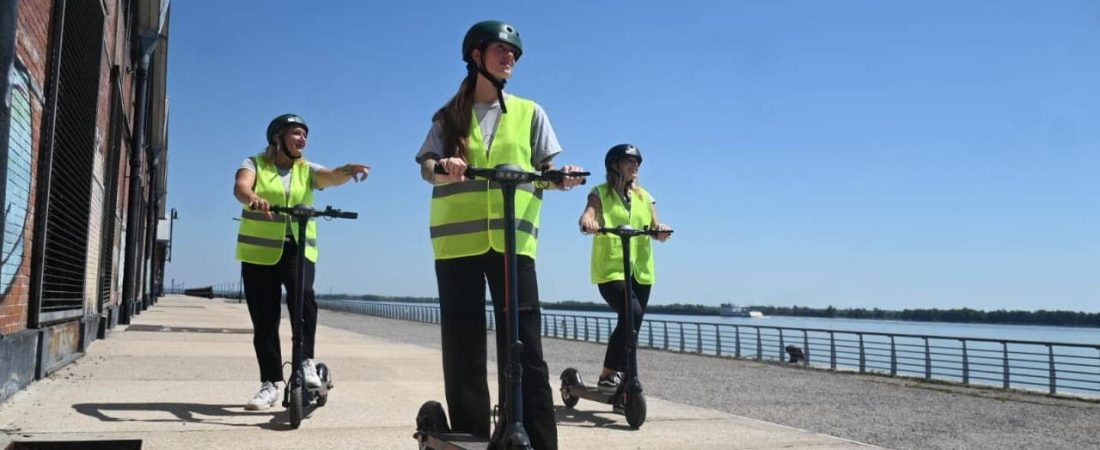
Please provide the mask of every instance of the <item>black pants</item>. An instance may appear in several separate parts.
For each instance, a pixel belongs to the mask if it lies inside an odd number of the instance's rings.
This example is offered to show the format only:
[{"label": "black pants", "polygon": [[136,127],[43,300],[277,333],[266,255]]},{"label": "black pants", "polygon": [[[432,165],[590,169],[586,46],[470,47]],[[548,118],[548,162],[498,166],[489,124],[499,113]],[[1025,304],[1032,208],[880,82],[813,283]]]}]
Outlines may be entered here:
[{"label": "black pants", "polygon": [[[505,354],[507,347],[504,311],[505,291],[504,256],[499,253],[491,251],[483,255],[435,261],[439,291],[441,316],[441,336],[445,390],[452,430],[488,437],[490,429],[490,399],[487,383],[485,285],[488,280],[498,330],[496,334],[499,396],[503,405],[503,394],[507,388]],[[523,344],[521,356],[524,418],[524,426],[535,449],[546,450],[557,449],[557,435],[548,368],[543,356],[540,333],[541,327],[536,273],[533,259],[519,255],[517,262],[519,301],[519,338]]]},{"label": "black pants", "polygon": [[[261,265],[242,262],[242,276],[248,308],[254,331],[253,342],[262,381],[282,381],[283,377],[279,330],[281,315],[282,287],[286,287],[288,308],[292,325],[299,317],[295,296],[297,285],[297,245],[293,242],[285,242],[280,260],[274,265]],[[294,336],[296,351],[298,339],[302,339],[303,358],[313,358],[317,318],[317,306],[314,296],[313,285],[315,270],[315,265],[306,258],[304,270],[305,279],[303,336]]]},{"label": "black pants", "polygon": [[[616,328],[610,337],[604,360],[604,367],[617,371],[624,371],[628,365],[627,356],[627,350],[631,337],[631,332],[627,325],[625,298],[626,283],[622,281],[612,281],[605,283],[598,284],[599,291],[605,302],[615,310],[618,316]],[[631,296],[634,331],[640,330],[651,291],[652,285],[639,284],[635,278],[633,282],[633,295]]]}]

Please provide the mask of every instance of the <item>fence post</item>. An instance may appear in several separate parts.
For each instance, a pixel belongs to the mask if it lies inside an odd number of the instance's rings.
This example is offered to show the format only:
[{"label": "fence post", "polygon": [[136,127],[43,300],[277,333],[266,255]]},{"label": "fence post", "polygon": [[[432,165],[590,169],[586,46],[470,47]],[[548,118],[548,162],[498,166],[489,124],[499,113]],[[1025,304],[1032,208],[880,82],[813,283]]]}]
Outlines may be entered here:
[{"label": "fence post", "polygon": [[1052,344],[1047,344],[1048,353],[1049,357],[1049,394],[1056,394],[1057,390],[1057,379],[1055,365],[1055,360],[1053,348]]},{"label": "fence post", "polygon": [[830,366],[831,370],[836,370],[836,360],[835,335],[834,331],[829,331],[830,341]]},{"label": "fence post", "polygon": [[785,346],[783,330],[782,328],[778,328],[779,336],[779,360],[781,364],[786,365],[787,361],[784,354],[785,350]]},{"label": "fence post", "polygon": [[967,341],[964,339],[960,339],[962,346],[962,360],[963,384],[969,384],[969,367],[968,356]]},{"label": "fence post", "polygon": [[664,334],[663,339],[663,346],[664,350],[668,350],[669,349],[668,338],[668,322],[662,322],[663,324],[663,330]]},{"label": "fence post", "polygon": [[803,330],[804,356],[803,365],[807,368],[810,364],[810,347],[808,339],[808,331],[804,329]]},{"label": "fence post", "polygon": [[857,333],[859,338],[859,373],[865,373],[865,353],[863,333]]},{"label": "fence post", "polygon": [[740,339],[739,326],[734,324],[735,334],[735,358],[740,358],[741,356],[740,343]]},{"label": "fence post", "polygon": [[890,337],[890,351],[891,373],[890,371],[891,376],[897,376],[897,364],[896,351],[895,338],[892,334]]},{"label": "fence post", "polygon": [[702,354],[703,352],[703,348],[701,330],[701,325],[700,323],[696,323],[697,333],[697,353]]},{"label": "fence post", "polygon": [[928,337],[924,337],[925,357],[925,379],[931,379],[931,358]]},{"label": "fence post", "polygon": [[588,342],[589,340],[589,331],[588,318],[589,317],[585,316],[583,322],[585,331],[584,336],[584,341]]},{"label": "fence post", "polygon": [[762,360],[762,348],[761,331],[759,326],[755,327],[756,331],[756,357],[757,361]]}]

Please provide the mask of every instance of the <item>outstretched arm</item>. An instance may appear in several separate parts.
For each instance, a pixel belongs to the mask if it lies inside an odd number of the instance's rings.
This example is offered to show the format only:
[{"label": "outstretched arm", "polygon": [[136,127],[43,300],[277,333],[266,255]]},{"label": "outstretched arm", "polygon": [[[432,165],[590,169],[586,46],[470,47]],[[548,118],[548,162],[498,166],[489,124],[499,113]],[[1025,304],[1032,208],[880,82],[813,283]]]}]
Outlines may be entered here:
[{"label": "outstretched arm", "polygon": [[348,181],[353,179],[357,182],[366,180],[371,168],[367,165],[355,163],[350,163],[333,169],[324,168],[317,171],[315,177],[315,181],[317,189],[323,189],[327,187],[342,185]]}]

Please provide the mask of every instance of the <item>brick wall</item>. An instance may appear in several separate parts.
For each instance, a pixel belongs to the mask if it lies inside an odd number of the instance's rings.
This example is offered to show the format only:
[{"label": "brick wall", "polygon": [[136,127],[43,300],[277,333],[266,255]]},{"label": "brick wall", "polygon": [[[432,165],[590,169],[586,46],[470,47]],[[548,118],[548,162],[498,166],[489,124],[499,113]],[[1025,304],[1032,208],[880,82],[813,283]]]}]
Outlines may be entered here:
[{"label": "brick wall", "polygon": [[[16,57],[27,69],[17,77],[22,85],[22,90],[13,91],[13,124],[11,131],[9,161],[18,164],[9,164],[9,193],[5,195],[5,207],[17,214],[7,213],[3,242],[6,256],[10,258],[1,274],[7,280],[0,306],[0,333],[10,334],[26,328],[29,293],[31,249],[34,216],[36,160],[37,150],[40,144],[40,128],[43,108],[42,95],[49,54],[49,39],[53,10],[53,1],[20,2],[17,31]],[[18,175],[20,171],[30,178],[22,181]],[[24,155],[22,151],[30,151],[30,155]],[[27,131],[25,123],[31,126]]]}]

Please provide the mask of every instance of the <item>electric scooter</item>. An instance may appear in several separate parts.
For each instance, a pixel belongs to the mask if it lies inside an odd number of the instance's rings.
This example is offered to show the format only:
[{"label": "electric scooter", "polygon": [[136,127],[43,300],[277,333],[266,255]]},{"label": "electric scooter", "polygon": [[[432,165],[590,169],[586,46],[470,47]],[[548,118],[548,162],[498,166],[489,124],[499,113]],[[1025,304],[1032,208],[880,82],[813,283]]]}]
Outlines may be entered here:
[{"label": "electric scooter", "polygon": [[292,294],[297,306],[297,320],[292,321],[293,348],[292,365],[292,374],[284,393],[283,406],[289,409],[291,427],[295,429],[299,428],[301,421],[315,409],[326,405],[328,393],[334,386],[330,370],[324,363],[317,363],[316,369],[322,382],[321,386],[315,388],[306,386],[304,380],[302,347],[303,343],[304,298],[305,286],[303,282],[305,275],[306,228],[310,219],[318,217],[356,219],[359,215],[354,212],[345,212],[328,206],[323,210],[319,211],[304,205],[289,207],[273,205],[270,212],[289,215],[295,219],[298,227],[297,275],[296,291]]},{"label": "electric scooter", "polygon": [[[515,194],[518,185],[539,181],[561,182],[565,176],[589,176],[588,172],[566,172],[555,170],[540,172],[527,172],[515,165],[504,164],[492,169],[467,167],[465,175],[468,179],[480,178],[499,184],[503,195],[506,286],[504,304],[506,341],[511,343],[503,355],[506,359],[506,377],[509,388],[505,391],[503,413],[496,419],[494,432],[489,440],[464,433],[451,432],[442,405],[436,401],[428,401],[421,406],[416,418],[417,430],[413,436],[418,442],[421,450],[432,449],[436,450],[489,449],[526,450],[531,449],[530,439],[523,425],[522,385],[520,357],[523,343],[519,341],[518,282],[515,245],[516,241]],[[435,171],[440,174],[446,174],[442,166],[437,165]]]},{"label": "electric scooter", "polygon": [[619,236],[622,242],[625,291],[624,297],[626,324],[631,333],[627,346],[628,363],[622,380],[616,389],[585,385],[576,369],[568,368],[561,373],[561,397],[566,407],[573,408],[581,398],[601,403],[612,405],[615,412],[622,411],[630,427],[636,429],[641,427],[645,420],[647,411],[643,388],[638,376],[637,359],[637,332],[634,327],[633,302],[631,301],[634,294],[630,247],[631,237],[646,235],[655,237],[659,234],[667,233],[671,234],[672,230],[659,231],[648,228],[637,230],[628,225],[622,225],[616,228],[599,228],[598,233],[613,234]]}]

